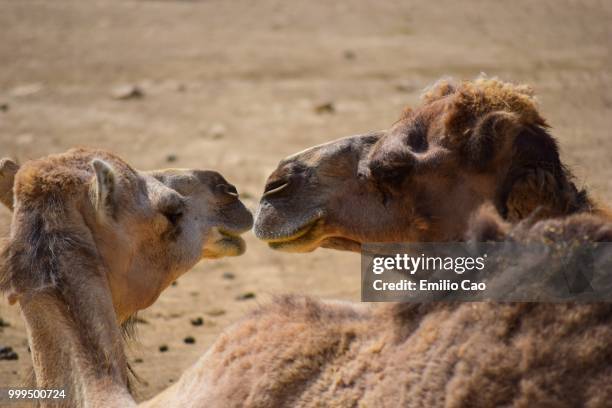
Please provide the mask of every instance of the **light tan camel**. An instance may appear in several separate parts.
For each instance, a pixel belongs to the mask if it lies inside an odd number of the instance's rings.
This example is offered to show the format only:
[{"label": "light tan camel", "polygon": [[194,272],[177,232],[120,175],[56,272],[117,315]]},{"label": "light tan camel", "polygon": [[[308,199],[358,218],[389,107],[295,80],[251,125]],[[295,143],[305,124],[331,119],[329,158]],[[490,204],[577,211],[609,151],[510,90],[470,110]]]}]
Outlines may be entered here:
[{"label": "light tan camel", "polygon": [[[10,302],[19,304],[27,329],[37,387],[47,389],[64,389],[67,397],[58,406],[72,407],[128,407],[135,404],[128,390],[128,370],[120,329],[135,312],[149,306],[169,284],[202,259],[239,255],[245,250],[245,242],[238,236],[252,227],[252,216],[239,200],[237,190],[218,173],[211,171],[185,170],[136,171],[115,155],[103,151],[79,149],[26,163],[20,169],[14,163],[3,161],[1,180],[14,180],[13,195],[3,191],[3,204],[15,204],[10,236],[0,258],[0,290],[7,293]],[[57,406],[55,400],[47,400],[42,405]]]},{"label": "light tan camel", "polygon": [[308,149],[284,159],[268,179],[255,222],[255,234],[275,249],[296,252],[306,252],[321,247],[359,251],[363,242],[434,241],[462,240],[470,214],[484,202],[493,202],[505,219],[515,223],[539,208],[537,217],[544,218],[584,211],[601,212],[585,192],[576,187],[571,174],[560,161],[556,141],[548,132],[546,123],[539,113],[531,90],[525,86],[511,84],[492,79],[481,78],[456,85],[441,80],[426,92],[421,105],[413,110],[407,109],[391,129],[342,139]]}]

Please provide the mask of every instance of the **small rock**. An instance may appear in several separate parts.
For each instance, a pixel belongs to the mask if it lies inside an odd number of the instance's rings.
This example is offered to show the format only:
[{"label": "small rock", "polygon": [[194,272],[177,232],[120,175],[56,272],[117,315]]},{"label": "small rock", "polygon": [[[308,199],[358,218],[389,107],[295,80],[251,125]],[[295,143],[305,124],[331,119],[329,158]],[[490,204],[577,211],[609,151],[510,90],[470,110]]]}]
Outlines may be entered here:
[{"label": "small rock", "polygon": [[285,26],[286,25],[282,22],[273,22],[271,25],[271,29],[275,31],[278,31],[284,28]]},{"label": "small rock", "polygon": [[187,344],[194,344],[196,342],[195,338],[191,336],[188,336],[184,338],[184,343]]},{"label": "small rock", "polygon": [[25,145],[30,144],[34,141],[34,137],[33,135],[28,133],[18,135],[15,139],[16,143],[20,145]]},{"label": "small rock", "polygon": [[225,279],[227,280],[231,280],[235,279],[235,274],[231,272],[224,272],[222,276],[224,280]]},{"label": "small rock", "polygon": [[178,283],[177,281],[173,281],[171,284],[171,286],[175,287],[179,284]]},{"label": "small rock", "polygon": [[348,60],[353,60],[356,58],[356,54],[351,50],[345,50],[343,54],[344,58]]},{"label": "small rock", "polygon": [[314,106],[314,109],[317,114],[331,114],[335,113],[336,109],[335,110],[335,105],[332,101],[329,101],[325,102],[319,103]]},{"label": "small rock", "polygon": [[111,94],[114,99],[121,100],[139,99],[144,97],[144,92],[139,86],[131,84],[132,85],[124,85],[114,88]]},{"label": "small rock", "polygon": [[8,111],[10,107],[8,103],[0,103],[0,111],[3,112],[8,112]]},{"label": "small rock", "polygon": [[18,354],[11,348],[13,347],[1,347],[0,350],[0,360],[18,360]]},{"label": "small rock", "polygon": [[[173,79],[169,79],[162,82],[160,87],[159,89],[176,92],[183,92],[187,90],[187,86],[183,83],[177,80]],[[147,89],[142,82],[140,85]]]},{"label": "small rock", "polygon": [[1,318],[0,319],[0,327],[9,327],[10,325],[10,324]]},{"label": "small rock", "polygon": [[202,317],[198,317],[190,320],[191,325],[196,326],[202,326],[204,323],[204,321]]},{"label": "small rock", "polygon": [[171,163],[173,163],[177,161],[178,157],[176,154],[168,154],[166,157],[166,162]]},{"label": "small rock", "polygon": [[134,363],[143,363],[143,359],[141,358],[135,358],[134,361]]},{"label": "small rock", "polygon": [[208,315],[214,317],[223,315],[227,312],[223,309],[219,308],[212,308],[214,309],[210,309],[204,313],[206,313]]},{"label": "small rock", "polygon": [[245,300],[252,299],[256,297],[255,293],[251,292],[245,292],[245,293],[238,295],[235,299],[240,301]]},{"label": "small rock", "polygon": [[33,95],[41,91],[43,88],[42,84],[38,83],[34,83],[32,84],[28,84],[16,87],[12,89],[11,94],[16,97],[23,97]]},{"label": "small rock", "polygon": [[211,138],[215,140],[220,139],[224,137],[227,131],[227,129],[223,124],[217,123],[210,127],[209,132],[208,132]]},{"label": "small rock", "polygon": [[397,83],[395,87],[397,91],[404,92],[413,92],[417,90],[418,88],[413,82],[407,81],[404,81]]},{"label": "small rock", "polygon": [[159,351],[163,353],[163,352],[167,352],[169,348],[168,347],[168,346],[164,344],[165,345],[160,345],[159,347]]}]

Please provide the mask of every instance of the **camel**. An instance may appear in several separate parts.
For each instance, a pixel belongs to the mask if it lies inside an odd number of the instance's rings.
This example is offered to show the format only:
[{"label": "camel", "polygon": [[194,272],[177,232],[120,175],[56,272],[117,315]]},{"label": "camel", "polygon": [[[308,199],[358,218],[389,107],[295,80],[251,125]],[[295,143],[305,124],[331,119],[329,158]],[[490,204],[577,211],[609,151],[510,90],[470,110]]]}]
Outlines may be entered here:
[{"label": "camel", "polygon": [[[523,407],[606,407],[612,399],[612,303],[446,303],[390,303],[375,307],[369,305],[317,300],[306,296],[288,295],[260,308],[225,330],[198,363],[186,371],[178,382],[149,402],[146,406],[219,407],[488,407],[502,406]],[[471,222],[470,237],[477,241],[493,239],[543,243],[612,242],[612,223],[592,214],[576,214],[564,219],[553,219],[519,224],[515,228],[485,207]],[[548,260],[521,259],[525,268],[545,270]],[[612,257],[608,246],[608,261]]]},{"label": "camel", "polygon": [[307,149],[283,159],[268,179],[257,213],[254,229],[256,235],[274,249],[291,252],[308,252],[320,247],[357,251],[364,242],[442,241],[462,240],[470,216],[483,202],[492,202],[503,217],[513,223],[525,218],[537,208],[540,219],[582,212],[607,213],[585,191],[576,187],[571,173],[561,162],[556,142],[539,112],[533,91],[528,87],[485,77],[456,84],[442,79],[424,93],[422,104],[414,109],[407,109],[390,129],[344,138]]},{"label": "camel", "polygon": [[[523,406],[605,406],[612,397],[612,356],[610,349],[612,308],[609,304],[449,303],[365,305],[334,301],[323,301],[301,296],[284,296],[250,314],[225,331],[201,359],[181,376],[181,380],[148,402],[145,406],[224,407],[298,407],[437,406],[460,407]],[[575,186],[570,171],[561,163],[555,141],[537,112],[534,97],[526,87],[483,79],[454,86],[442,81],[427,92],[422,107],[406,112],[391,130],[350,137],[311,148],[284,159],[268,179],[255,222],[254,232],[274,249],[292,252],[308,252],[320,247],[359,251],[361,243],[398,241],[463,240],[466,234],[473,240],[518,240],[522,242],[604,242],[612,240],[612,226],[605,210]],[[472,132],[452,133],[458,112],[469,117],[466,108],[482,116],[462,123],[472,123]],[[547,268],[546,261],[525,259],[525,268]],[[473,212],[489,202],[493,209],[484,207],[474,219]],[[414,146],[406,148],[403,133]],[[456,135],[467,140],[442,140]]]},{"label": "camel", "polygon": [[237,190],[215,171],[170,169],[146,172],[136,171],[116,155],[101,150],[75,149],[65,153],[27,162],[20,167],[10,160],[3,160],[1,168],[2,187],[13,187],[1,195],[3,204],[14,208],[10,237],[0,256],[0,290],[7,294],[10,304],[18,303],[26,324],[35,375],[35,386],[44,389],[64,389],[65,400],[41,400],[41,406],[90,407],[124,407],[135,406],[128,387],[128,367],[123,348],[122,327],[126,329],[135,313],[153,303],[164,289],[203,258],[215,258],[241,255],[246,246],[240,235],[252,227],[252,216],[239,199]]}]

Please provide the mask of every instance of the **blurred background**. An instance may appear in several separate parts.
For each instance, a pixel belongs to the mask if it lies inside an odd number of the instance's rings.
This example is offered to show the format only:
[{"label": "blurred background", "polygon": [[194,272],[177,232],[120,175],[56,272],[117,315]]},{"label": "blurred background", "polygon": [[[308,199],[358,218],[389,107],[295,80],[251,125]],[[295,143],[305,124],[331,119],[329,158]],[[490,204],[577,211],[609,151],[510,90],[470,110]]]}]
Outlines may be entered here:
[{"label": "blurred background", "polygon": [[[281,158],[310,146],[344,136],[389,127],[405,105],[417,104],[421,90],[442,76],[471,80],[482,72],[507,80],[532,84],[538,92],[542,115],[548,119],[561,146],[562,157],[592,194],[605,202],[612,203],[612,2],[591,0],[487,1],[356,0],[347,2],[262,0],[258,1],[55,1],[0,0],[0,155],[24,161],[84,144],[109,149],[140,169],[187,167],[216,169],[237,186],[247,206],[255,208],[266,178]],[[138,399],[147,398],[177,380],[183,370],[197,360],[221,330],[277,293],[306,293],[320,297],[359,300],[359,255],[322,250],[304,256],[273,252],[248,233],[248,252],[243,257],[203,262],[168,289],[154,306],[140,314],[138,342],[129,347],[130,362],[142,381],[136,386]],[[30,365],[26,334],[17,310],[0,301],[0,348],[9,346],[18,354],[18,360],[0,360],[0,386],[18,385]],[[0,208],[0,235],[7,235],[10,213]]]}]

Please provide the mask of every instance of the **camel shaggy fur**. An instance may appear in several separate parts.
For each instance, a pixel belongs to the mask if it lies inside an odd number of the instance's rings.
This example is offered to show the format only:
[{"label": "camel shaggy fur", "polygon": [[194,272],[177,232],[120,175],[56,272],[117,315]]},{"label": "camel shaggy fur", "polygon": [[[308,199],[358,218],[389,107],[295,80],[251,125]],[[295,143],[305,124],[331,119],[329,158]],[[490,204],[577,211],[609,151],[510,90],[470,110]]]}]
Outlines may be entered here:
[{"label": "camel shaggy fur", "polygon": [[[377,307],[360,304],[321,301],[301,296],[284,296],[252,313],[224,332],[199,363],[186,372],[178,383],[151,401],[152,406],[162,407],[172,402],[167,396],[184,395],[180,405],[186,407],[490,407],[496,406],[529,407],[605,407],[612,399],[612,305],[608,303],[579,304],[521,303],[470,303],[386,304]],[[519,226],[508,232],[509,226],[496,215],[486,212],[473,221],[472,239],[480,241],[492,238],[524,242],[612,242],[612,224],[594,215],[580,215]],[[546,261],[533,266],[534,259],[522,259],[522,264],[530,268],[546,268]]]},{"label": "camel shaggy fur", "polygon": [[35,387],[65,390],[66,400],[44,400],[41,405],[76,407],[129,407],[135,404],[128,390],[128,368],[124,352],[120,326],[127,324],[137,311],[149,306],[167,286],[203,258],[214,258],[241,254],[246,247],[239,235],[252,227],[252,217],[240,201],[236,189],[217,172],[173,169],[149,172],[136,171],[117,156],[100,150],[76,149],[66,153],[28,162],[16,171],[16,165],[10,166],[8,178],[14,178],[11,199],[2,202],[14,204],[10,236],[0,256],[0,291],[7,293],[10,303],[18,303],[25,321],[35,374]]}]

